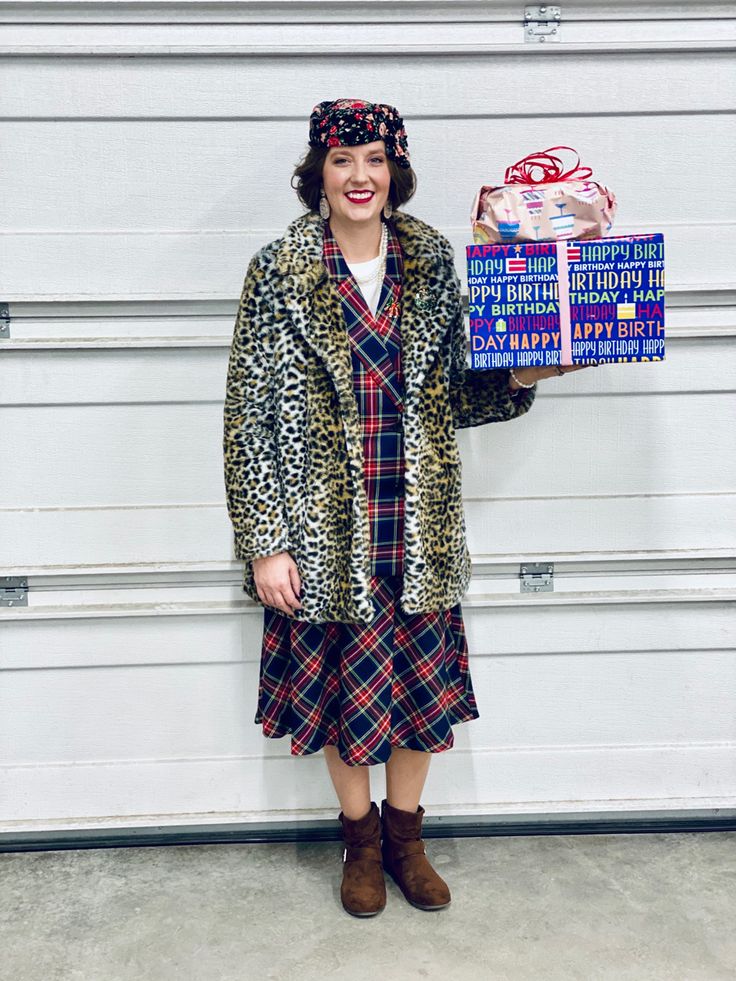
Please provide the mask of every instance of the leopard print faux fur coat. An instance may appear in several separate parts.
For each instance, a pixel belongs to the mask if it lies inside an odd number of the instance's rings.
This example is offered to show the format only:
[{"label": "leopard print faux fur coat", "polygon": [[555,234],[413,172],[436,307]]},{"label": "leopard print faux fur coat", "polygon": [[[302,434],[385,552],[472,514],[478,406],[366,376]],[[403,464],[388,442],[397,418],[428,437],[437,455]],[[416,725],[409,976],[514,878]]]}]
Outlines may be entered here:
[{"label": "leopard print faux fur coat", "polygon": [[[259,249],[249,264],[239,305],[228,366],[224,412],[224,470],[227,505],[234,532],[235,557],[245,560],[243,590],[259,604],[250,560],[288,550],[297,564],[302,584],[302,605],[293,618],[314,623],[332,620],[368,624],[375,616],[370,590],[369,523],[364,483],[361,428],[352,378],[351,350],[338,293],[322,259],[323,219],[311,211],[291,222],[284,235]],[[530,410],[537,387],[509,396],[507,370],[471,371],[467,366],[467,343],[459,279],[448,239],[424,221],[399,211],[392,219],[405,256],[400,325],[405,392],[404,427],[405,483],[405,563],[401,607],[408,613],[448,609],[465,595],[471,573],[462,496],[461,459],[454,429],[515,419]],[[430,304],[425,299],[415,297],[422,287],[429,291]]]}]

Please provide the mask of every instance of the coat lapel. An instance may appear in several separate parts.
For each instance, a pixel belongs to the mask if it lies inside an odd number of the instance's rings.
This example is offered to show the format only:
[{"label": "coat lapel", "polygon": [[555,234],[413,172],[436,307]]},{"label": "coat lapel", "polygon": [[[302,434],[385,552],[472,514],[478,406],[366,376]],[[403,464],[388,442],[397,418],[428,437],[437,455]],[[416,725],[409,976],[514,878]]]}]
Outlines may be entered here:
[{"label": "coat lapel", "polygon": [[[344,410],[351,414],[355,401],[353,389],[351,347],[344,323],[341,297],[323,262],[323,218],[310,211],[289,224],[276,255],[276,265],[281,278],[279,289],[293,326],[322,360],[334,383]],[[416,300],[417,293],[437,286],[440,265],[448,257],[443,252],[436,233],[425,222],[397,211],[392,218],[403,253],[403,281],[400,299],[401,344],[405,399],[409,400],[418,393],[435,355],[440,348],[450,321],[448,310],[442,308],[424,309]]]}]

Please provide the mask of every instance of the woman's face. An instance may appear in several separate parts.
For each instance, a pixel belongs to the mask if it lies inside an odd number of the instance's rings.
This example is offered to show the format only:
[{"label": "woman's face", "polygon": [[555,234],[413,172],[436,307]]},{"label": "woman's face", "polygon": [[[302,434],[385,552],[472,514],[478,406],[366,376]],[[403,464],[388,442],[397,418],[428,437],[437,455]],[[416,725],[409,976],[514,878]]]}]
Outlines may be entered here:
[{"label": "woman's face", "polygon": [[[370,223],[378,218],[388,198],[391,180],[383,139],[368,144],[344,147],[331,147],[325,160],[322,175],[324,189],[331,209],[331,221],[334,217],[340,222]],[[352,192],[366,191],[371,193],[360,195],[361,200],[351,200]]]}]

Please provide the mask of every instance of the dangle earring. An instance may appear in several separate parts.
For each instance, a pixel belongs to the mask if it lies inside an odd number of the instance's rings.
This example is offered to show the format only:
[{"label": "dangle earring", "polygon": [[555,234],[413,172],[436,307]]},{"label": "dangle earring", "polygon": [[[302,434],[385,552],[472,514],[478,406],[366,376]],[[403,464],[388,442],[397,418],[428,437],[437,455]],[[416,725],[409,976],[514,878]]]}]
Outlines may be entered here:
[{"label": "dangle earring", "polygon": [[322,189],[321,187],[320,196],[319,212],[322,218],[326,220],[330,217],[330,207],[323,187]]},{"label": "dangle earring", "polygon": [[389,218],[393,215],[393,209],[391,204],[390,197],[388,197],[386,202],[384,206],[383,211],[384,217]]}]

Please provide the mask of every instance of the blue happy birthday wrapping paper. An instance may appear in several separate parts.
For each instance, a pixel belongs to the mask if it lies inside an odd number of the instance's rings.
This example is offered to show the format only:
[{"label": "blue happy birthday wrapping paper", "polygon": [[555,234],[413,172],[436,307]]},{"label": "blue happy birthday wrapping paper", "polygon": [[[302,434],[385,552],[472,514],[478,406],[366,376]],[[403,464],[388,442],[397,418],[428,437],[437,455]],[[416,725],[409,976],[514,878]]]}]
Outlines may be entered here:
[{"label": "blue happy birthday wrapping paper", "polygon": [[481,370],[521,366],[570,365],[591,361],[606,362],[660,361],[664,359],[664,239],[662,233],[579,240],[570,239],[508,244],[473,244],[466,247],[470,323],[471,369]]}]

